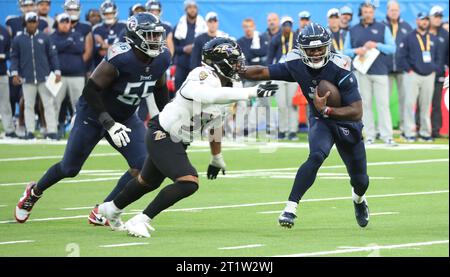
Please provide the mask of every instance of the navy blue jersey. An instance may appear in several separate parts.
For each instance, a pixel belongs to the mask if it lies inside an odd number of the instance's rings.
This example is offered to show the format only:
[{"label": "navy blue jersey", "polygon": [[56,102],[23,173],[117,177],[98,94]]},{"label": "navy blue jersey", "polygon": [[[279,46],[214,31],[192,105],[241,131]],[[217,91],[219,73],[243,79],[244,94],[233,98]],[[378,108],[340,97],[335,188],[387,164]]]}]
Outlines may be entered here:
[{"label": "navy blue jersey", "polygon": [[341,106],[347,106],[356,101],[362,100],[359,92],[356,78],[351,70],[351,59],[343,55],[332,53],[330,60],[325,66],[319,69],[313,69],[302,62],[300,54],[296,48],[288,53],[286,63],[281,63],[269,65],[270,80],[281,80],[291,82],[297,82],[300,86],[304,95],[309,103],[311,116],[318,116],[321,114],[314,108],[313,99],[315,89],[321,80],[326,80],[337,86],[341,95]]},{"label": "navy blue jersey", "polygon": [[[24,17],[22,16],[11,16],[13,17],[8,17],[6,20],[6,26],[10,28],[11,34],[11,38],[15,37],[19,34],[23,32],[24,28]],[[44,20],[40,18],[39,19],[38,30],[43,31],[48,27],[48,23]]]},{"label": "navy blue jersey", "polygon": [[[155,58],[150,64],[146,64],[137,58],[130,45],[126,43],[119,42],[111,46],[105,59],[109,63],[113,65],[118,70],[118,76],[109,88],[105,89],[102,93],[102,99],[108,113],[118,122],[123,122],[132,116],[136,111],[142,99],[148,97],[153,93],[155,84],[165,73],[169,66],[171,57],[169,50],[165,48],[164,52]],[[83,96],[80,99],[80,108],[89,110],[89,114],[95,118],[95,113],[88,106]],[[154,95],[155,99],[162,96]]]},{"label": "navy blue jersey", "polygon": [[[121,22],[116,22],[116,23],[112,25],[108,25],[104,23],[97,24],[97,25],[93,27],[92,31],[95,39],[95,36],[100,36],[102,40],[108,44],[108,45],[112,45],[120,41],[120,36],[123,30],[126,29],[126,24]],[[99,64],[103,58],[103,57],[98,54],[98,50],[99,50],[98,46],[96,42],[94,42],[95,46],[94,61],[95,65]]]},{"label": "navy blue jersey", "polygon": [[76,32],[75,31],[81,34],[82,37],[84,38],[90,33],[92,29],[91,25],[90,25],[86,23],[81,22],[77,22],[77,24],[72,28],[72,32]]}]

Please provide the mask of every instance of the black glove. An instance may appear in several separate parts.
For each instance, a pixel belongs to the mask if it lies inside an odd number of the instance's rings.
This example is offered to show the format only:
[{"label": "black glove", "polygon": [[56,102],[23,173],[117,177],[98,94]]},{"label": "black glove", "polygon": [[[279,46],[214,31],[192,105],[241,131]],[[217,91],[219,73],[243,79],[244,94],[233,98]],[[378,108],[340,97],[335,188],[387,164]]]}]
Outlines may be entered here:
[{"label": "black glove", "polygon": [[211,180],[216,179],[221,169],[224,176],[225,174],[225,170],[221,168],[210,164],[208,167],[207,172],[207,178]]},{"label": "black glove", "polygon": [[257,97],[261,98],[265,97],[269,97],[274,95],[278,89],[279,88],[278,84],[274,84],[270,81],[267,82],[263,84],[259,84],[257,87]]}]

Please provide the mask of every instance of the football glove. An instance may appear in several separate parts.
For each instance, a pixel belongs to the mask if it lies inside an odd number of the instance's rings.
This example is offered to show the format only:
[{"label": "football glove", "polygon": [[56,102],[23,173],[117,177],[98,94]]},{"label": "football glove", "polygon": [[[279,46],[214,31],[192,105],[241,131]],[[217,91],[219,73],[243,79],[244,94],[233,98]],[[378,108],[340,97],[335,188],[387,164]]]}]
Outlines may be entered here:
[{"label": "football glove", "polygon": [[125,125],[115,122],[113,126],[108,130],[108,133],[115,145],[120,148],[123,147],[127,146],[127,145],[130,141],[130,139],[127,133],[127,132],[131,132],[131,129],[127,128]]},{"label": "football glove", "polygon": [[261,98],[265,97],[269,97],[274,95],[278,89],[279,88],[278,84],[274,84],[270,81],[268,81],[268,82],[260,84],[257,87],[257,97]]},{"label": "football glove", "polygon": [[222,174],[225,175],[225,171],[226,167],[225,161],[224,161],[222,153],[220,153],[216,155],[213,155],[210,163],[208,167],[207,174],[207,178],[213,180],[211,179],[216,179],[220,171],[221,170],[222,170]]}]

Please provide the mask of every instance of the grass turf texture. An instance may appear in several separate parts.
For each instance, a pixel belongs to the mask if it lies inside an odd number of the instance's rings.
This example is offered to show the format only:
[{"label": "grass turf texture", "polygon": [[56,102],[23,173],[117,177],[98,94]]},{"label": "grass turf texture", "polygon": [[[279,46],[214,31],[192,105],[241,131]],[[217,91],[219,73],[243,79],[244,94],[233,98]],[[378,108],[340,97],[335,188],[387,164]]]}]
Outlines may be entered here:
[{"label": "grass turf texture", "polygon": [[[81,256],[267,256],[332,251],[329,256],[443,256],[449,255],[449,212],[448,149],[430,150],[368,149],[368,163],[444,159],[440,162],[407,164],[369,165],[368,170],[372,178],[368,193],[371,213],[395,212],[394,214],[373,216],[368,227],[364,229],[358,227],[355,220],[352,201],[348,199],[324,200],[328,198],[349,197],[351,188],[347,179],[342,179],[346,172],[336,150],[332,151],[315,183],[303,199],[320,199],[316,201],[306,201],[299,206],[297,223],[292,230],[283,229],[277,225],[278,211],[282,210],[291,188],[296,169],[307,157],[307,148],[283,147],[272,153],[263,153],[253,147],[223,150],[229,173],[224,179],[221,174],[216,181],[207,180],[203,174],[200,179],[200,188],[197,193],[175,205],[171,209],[263,203],[255,206],[227,207],[189,211],[173,211],[160,214],[152,223],[156,230],[150,239],[131,238],[124,233],[111,231],[107,228],[88,225],[86,218],[81,218],[47,221],[30,221],[25,224],[3,223],[13,219],[13,209],[24,189],[24,185],[1,185],[36,180],[59,158],[52,158],[37,160],[1,161],[8,158],[63,155],[64,145],[38,145],[0,145],[0,256],[65,256],[73,254],[73,242]],[[74,183],[60,183],[49,189],[37,204],[30,219],[37,219],[88,215],[90,209],[74,210],[62,210],[62,208],[89,207],[100,202],[110,192],[116,180]],[[118,177],[128,166],[120,155],[90,157],[82,170],[116,170],[106,175],[81,174],[73,180]],[[206,147],[191,147],[190,158],[200,173],[206,171],[210,156]],[[352,247],[372,247],[425,242],[444,241],[444,243],[368,251],[338,252]],[[127,208],[127,212],[144,208],[156,194],[158,190],[147,195]],[[432,191],[440,193],[373,198],[369,196]],[[220,247],[260,244],[260,247],[220,251]],[[115,153],[110,146],[98,145],[93,153]],[[126,243],[149,243],[140,245],[106,248],[100,246]],[[5,244],[1,242],[34,240],[30,243]],[[256,172],[245,172],[254,169],[268,169]],[[276,168],[291,168],[286,170],[272,170]],[[124,215],[124,221],[133,215]],[[327,168],[336,165],[340,167]]]}]

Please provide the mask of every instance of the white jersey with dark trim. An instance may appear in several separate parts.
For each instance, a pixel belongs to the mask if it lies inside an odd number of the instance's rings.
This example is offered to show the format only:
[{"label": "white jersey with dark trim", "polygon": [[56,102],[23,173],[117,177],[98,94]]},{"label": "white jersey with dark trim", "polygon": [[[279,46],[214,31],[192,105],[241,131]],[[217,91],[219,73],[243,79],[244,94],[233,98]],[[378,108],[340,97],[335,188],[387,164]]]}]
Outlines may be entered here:
[{"label": "white jersey with dark trim", "polygon": [[237,82],[233,83],[233,87],[223,87],[218,76],[210,66],[201,66],[192,70],[185,81],[177,92],[176,96],[170,103],[165,106],[163,110],[159,115],[159,121],[162,128],[171,135],[173,139],[189,143],[191,140],[193,132],[202,130],[208,126],[213,126],[216,128],[220,125],[228,104],[241,100],[245,100],[256,96],[256,87],[242,88],[241,82]]}]

